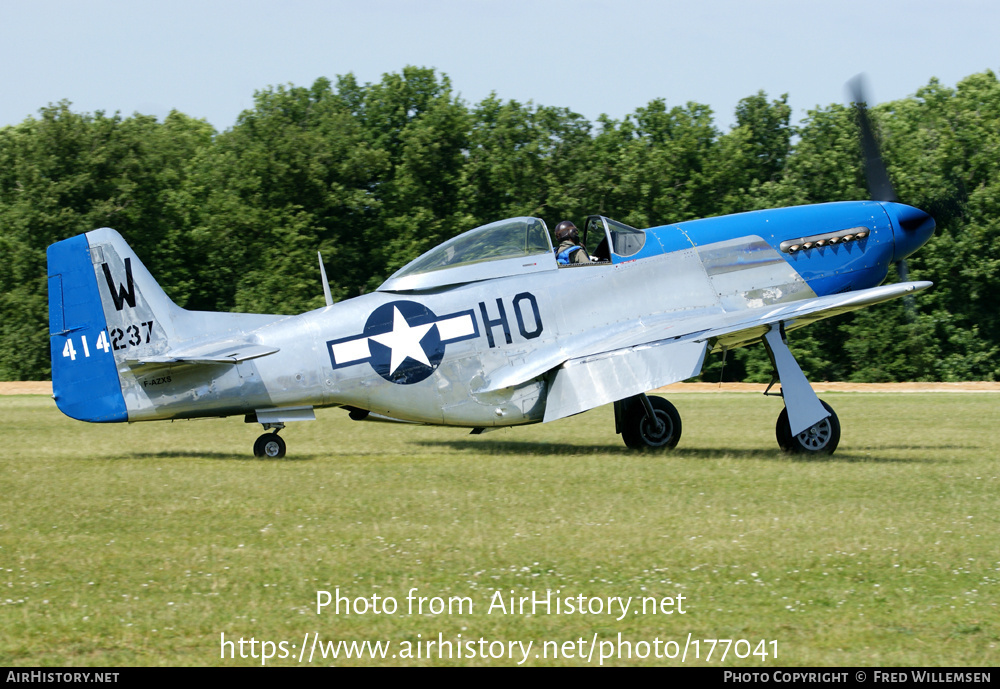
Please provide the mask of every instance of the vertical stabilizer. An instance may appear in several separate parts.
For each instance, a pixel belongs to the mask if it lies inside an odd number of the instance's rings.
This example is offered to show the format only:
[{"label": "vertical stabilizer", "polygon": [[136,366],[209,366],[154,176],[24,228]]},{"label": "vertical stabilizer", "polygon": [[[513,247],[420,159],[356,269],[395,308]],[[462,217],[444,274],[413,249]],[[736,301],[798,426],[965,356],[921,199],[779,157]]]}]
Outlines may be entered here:
[{"label": "vertical stabilizer", "polygon": [[181,310],[169,299],[121,236],[114,230],[103,228],[53,244],[48,249],[50,344],[54,396],[59,409],[72,418],[94,422],[122,422],[129,418],[119,373],[128,358],[165,348]]}]

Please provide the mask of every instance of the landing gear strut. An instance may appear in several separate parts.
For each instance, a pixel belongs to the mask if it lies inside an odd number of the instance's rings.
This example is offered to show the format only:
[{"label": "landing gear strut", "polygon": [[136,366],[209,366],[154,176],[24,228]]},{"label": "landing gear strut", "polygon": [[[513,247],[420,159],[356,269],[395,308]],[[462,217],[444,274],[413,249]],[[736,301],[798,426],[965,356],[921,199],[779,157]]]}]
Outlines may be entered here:
[{"label": "landing gear strut", "polygon": [[832,408],[818,398],[788,348],[784,333],[784,324],[780,323],[777,328],[771,328],[764,336],[763,340],[776,374],[764,394],[779,380],[782,386],[780,394],[785,405],[777,420],[776,435],[779,446],[783,451],[811,455],[832,454],[839,443],[841,432],[839,420]]},{"label": "landing gear strut", "polygon": [[680,416],[675,407],[668,401],[659,397],[650,397],[642,395],[615,402],[616,424],[626,446],[632,449],[671,449],[676,446],[680,438],[682,429]]},{"label": "landing gear strut", "polygon": [[301,406],[299,407],[262,408],[246,414],[244,419],[245,423],[260,423],[265,431],[254,443],[253,449],[255,457],[281,458],[285,456],[286,450],[286,445],[284,440],[278,436],[278,432],[285,427],[285,422],[298,421],[311,421],[316,419],[312,406]]}]

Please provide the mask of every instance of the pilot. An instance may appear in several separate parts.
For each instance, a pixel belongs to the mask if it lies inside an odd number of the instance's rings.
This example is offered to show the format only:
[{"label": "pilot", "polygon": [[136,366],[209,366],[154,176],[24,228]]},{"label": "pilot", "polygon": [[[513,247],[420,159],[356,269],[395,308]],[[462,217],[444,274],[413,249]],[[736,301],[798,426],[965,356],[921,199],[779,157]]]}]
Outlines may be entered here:
[{"label": "pilot", "polygon": [[558,245],[555,251],[558,264],[568,265],[572,263],[586,264],[591,262],[590,255],[580,241],[578,229],[571,221],[565,220],[556,225],[554,235]]}]

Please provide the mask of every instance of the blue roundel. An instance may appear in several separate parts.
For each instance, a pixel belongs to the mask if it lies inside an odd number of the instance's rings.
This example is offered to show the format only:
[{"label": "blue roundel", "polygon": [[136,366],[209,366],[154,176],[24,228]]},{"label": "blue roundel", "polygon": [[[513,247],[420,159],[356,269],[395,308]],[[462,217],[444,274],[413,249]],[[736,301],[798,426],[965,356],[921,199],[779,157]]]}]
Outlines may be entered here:
[{"label": "blue roundel", "polygon": [[438,318],[432,311],[420,303],[409,301],[396,301],[379,306],[368,317],[363,333],[368,339],[371,357],[369,362],[374,370],[387,381],[399,384],[410,384],[422,381],[431,375],[441,363],[445,350],[436,323]]}]

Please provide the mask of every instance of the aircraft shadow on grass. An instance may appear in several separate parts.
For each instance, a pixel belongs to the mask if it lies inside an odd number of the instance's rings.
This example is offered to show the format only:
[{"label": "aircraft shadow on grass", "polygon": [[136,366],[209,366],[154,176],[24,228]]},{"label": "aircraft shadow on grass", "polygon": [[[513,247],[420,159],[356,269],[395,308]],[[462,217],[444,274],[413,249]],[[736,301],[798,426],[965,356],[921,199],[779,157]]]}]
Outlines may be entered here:
[{"label": "aircraft shadow on grass", "polygon": [[294,457],[277,458],[248,456],[241,453],[213,452],[203,452],[194,449],[187,451],[135,452],[106,458],[106,459],[127,460],[176,459],[183,458],[249,462],[258,461],[292,461],[296,462],[322,459],[322,455],[298,455]]},{"label": "aircraft shadow on grass", "polygon": [[870,450],[844,451],[836,455],[806,455],[761,449],[737,449],[679,448],[665,454],[653,451],[637,454],[625,448],[601,444],[582,444],[566,445],[541,442],[508,440],[491,442],[469,440],[449,441],[420,441],[413,443],[427,447],[446,447],[459,452],[473,452],[481,455],[576,456],[601,454],[636,458],[645,457],[677,458],[716,459],[726,457],[744,460],[776,460],[806,463],[811,462],[917,464],[941,463],[946,460],[931,458],[891,458],[878,455],[884,451],[918,451],[964,450],[975,449],[968,446],[950,445],[895,445],[876,448]]},{"label": "aircraft shadow on grass", "polygon": [[[978,445],[941,444],[897,444],[843,451],[835,455],[805,455],[766,449],[680,448],[664,453],[653,450],[636,454],[627,448],[606,444],[563,444],[546,442],[509,440],[457,439],[412,441],[414,445],[428,448],[445,447],[460,453],[470,453],[481,456],[506,455],[545,456],[573,456],[602,455],[641,458],[652,457],[684,459],[708,459],[730,458],[742,460],[809,462],[915,464],[937,464],[955,462],[939,456],[942,451],[973,451],[982,448]],[[204,452],[193,448],[188,450],[143,451],[104,457],[103,459],[123,461],[138,461],[158,459],[205,459],[246,462],[278,460],[300,462],[337,458],[341,453],[302,454],[285,458],[253,457],[233,452]],[[879,456],[885,452],[900,452],[930,452],[938,456],[918,458]],[[346,453],[355,458],[364,453]]]},{"label": "aircraft shadow on grass", "polygon": [[[639,458],[652,457],[684,459],[711,459],[730,458],[742,460],[789,461],[798,463],[821,462],[846,463],[930,464],[949,463],[953,461],[938,457],[914,458],[886,457],[879,454],[888,451],[923,451],[935,453],[954,450],[975,450],[979,446],[957,445],[887,445],[876,448],[842,451],[836,455],[805,455],[762,449],[686,448],[674,450],[667,454],[650,451],[637,454],[625,448],[603,444],[559,444],[544,442],[508,440],[490,442],[463,439],[459,440],[413,441],[414,445],[430,448],[445,447],[460,453],[472,453],[482,456],[506,455],[545,456],[572,456],[603,455]],[[247,462],[276,460],[280,458],[250,457],[240,453],[187,451],[176,450],[153,452],[137,452],[105,458],[115,460],[188,459],[205,459]],[[301,462],[328,459],[334,455],[320,454],[302,454],[291,458],[286,456],[283,461]]]}]

